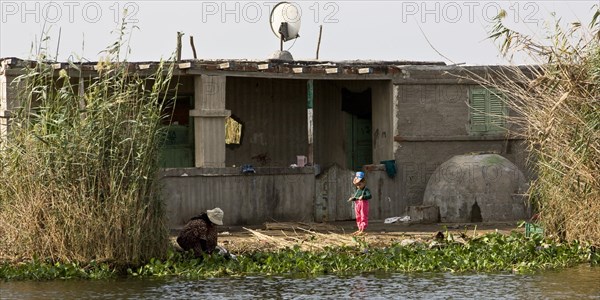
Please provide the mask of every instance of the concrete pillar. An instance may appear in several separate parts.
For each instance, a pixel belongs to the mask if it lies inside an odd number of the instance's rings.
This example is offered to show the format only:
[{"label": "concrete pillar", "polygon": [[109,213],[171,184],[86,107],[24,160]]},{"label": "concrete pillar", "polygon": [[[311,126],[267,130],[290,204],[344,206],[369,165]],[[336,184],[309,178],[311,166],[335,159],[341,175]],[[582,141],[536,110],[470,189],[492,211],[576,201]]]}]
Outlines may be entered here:
[{"label": "concrete pillar", "polygon": [[5,116],[5,112],[7,108],[7,104],[6,77],[4,74],[0,74],[0,143],[2,143],[6,137],[7,133],[8,120]]},{"label": "concrete pillar", "polygon": [[231,112],[225,109],[226,95],[226,76],[219,76],[199,75],[194,77],[194,110],[190,111],[190,116],[194,117],[195,160],[195,167],[225,167],[225,119],[230,116]]},{"label": "concrete pillar", "polygon": [[395,133],[394,109],[392,85],[391,81],[379,81],[372,84],[372,97],[373,151],[373,163],[377,164],[381,161],[394,159],[394,144],[393,137]]},{"label": "concrete pillar", "polygon": [[[392,85],[392,127],[393,137],[400,136],[401,132],[399,126],[400,110],[405,108],[400,106],[400,101],[407,101],[404,99],[400,99],[401,95],[401,85]],[[392,146],[393,152],[392,154],[395,159],[399,152],[401,147],[399,142],[392,141]]]},{"label": "concrete pillar", "polygon": [[16,88],[10,85],[10,81],[14,80],[14,77],[10,77],[5,75],[6,65],[4,61],[0,67],[0,143],[6,139],[8,133],[11,113],[11,111],[14,107],[16,103]]},{"label": "concrete pillar", "polygon": [[314,139],[314,113],[313,109],[314,105],[314,81],[311,79],[307,81],[307,116],[308,138],[308,163],[314,164],[314,145],[313,147]]}]

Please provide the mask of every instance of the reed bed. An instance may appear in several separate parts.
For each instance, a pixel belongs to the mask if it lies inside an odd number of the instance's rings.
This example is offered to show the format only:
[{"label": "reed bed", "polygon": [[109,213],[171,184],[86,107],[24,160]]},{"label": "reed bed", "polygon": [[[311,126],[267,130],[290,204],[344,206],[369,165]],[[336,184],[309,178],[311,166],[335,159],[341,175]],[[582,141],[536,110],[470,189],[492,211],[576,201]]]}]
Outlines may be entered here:
[{"label": "reed bed", "polygon": [[[32,63],[18,79],[20,107],[14,111],[8,138],[2,142],[0,156],[0,258],[7,259],[45,258],[54,261],[107,261],[119,264],[139,264],[153,257],[161,257],[167,252],[168,238],[163,203],[160,198],[157,176],[159,151],[165,132],[161,123],[168,95],[175,96],[169,89],[173,68],[172,64],[161,61],[153,74],[143,77],[130,71],[126,56],[121,55],[122,50],[130,51],[126,43],[127,29],[124,24],[119,33],[117,41],[104,52],[105,58],[98,63],[96,75],[86,77],[77,63],[70,63],[69,68],[56,72],[44,58],[51,56],[41,53],[36,54],[37,63]],[[71,77],[85,79],[78,82]]]},{"label": "reed bed", "polygon": [[579,239],[600,246],[600,34],[600,11],[596,10],[589,27],[579,23],[564,25],[558,20],[546,39],[539,41],[505,27],[502,22],[504,14],[499,15],[491,37],[501,42],[501,51],[510,56],[517,52],[526,54],[538,64],[530,66],[509,67],[487,78],[477,78],[484,86],[491,86],[502,91],[508,103],[516,113],[512,118],[512,122],[519,125],[513,134],[522,135],[528,140],[531,159],[537,178],[532,182],[529,192],[530,199],[539,213],[539,220],[545,228],[546,233],[570,241]]}]

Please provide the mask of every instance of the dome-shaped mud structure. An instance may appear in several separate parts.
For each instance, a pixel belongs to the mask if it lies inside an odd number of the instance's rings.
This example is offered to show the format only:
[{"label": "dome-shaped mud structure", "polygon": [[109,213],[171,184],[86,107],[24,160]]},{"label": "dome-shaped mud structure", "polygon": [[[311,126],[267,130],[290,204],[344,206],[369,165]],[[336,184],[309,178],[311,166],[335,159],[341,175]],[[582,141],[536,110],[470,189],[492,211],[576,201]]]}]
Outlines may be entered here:
[{"label": "dome-shaped mud structure", "polygon": [[461,155],[455,156],[438,167],[430,179],[426,188],[424,196],[424,205],[434,205],[439,207],[440,218],[442,222],[485,222],[523,220],[529,217],[528,204],[523,194],[527,189],[527,184],[522,172],[511,162],[498,154],[480,154],[478,155]]}]

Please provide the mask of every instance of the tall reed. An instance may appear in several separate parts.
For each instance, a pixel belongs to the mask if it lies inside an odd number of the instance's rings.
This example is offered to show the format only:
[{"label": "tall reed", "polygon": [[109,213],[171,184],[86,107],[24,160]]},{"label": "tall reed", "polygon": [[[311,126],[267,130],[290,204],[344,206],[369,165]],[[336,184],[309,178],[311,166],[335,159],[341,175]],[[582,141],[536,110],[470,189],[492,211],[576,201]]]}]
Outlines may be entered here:
[{"label": "tall reed", "polygon": [[131,69],[126,57],[121,56],[122,50],[129,51],[126,37],[127,29],[124,24],[120,29],[117,41],[104,51],[106,57],[97,64],[97,72],[91,75],[82,71],[82,64],[70,63],[69,68],[57,72],[44,61],[45,53],[37,54],[37,62],[25,68],[24,75],[17,78],[21,106],[13,112],[9,135],[0,153],[0,256],[11,258],[47,258],[64,261],[112,261],[119,264],[136,264],[164,254],[168,244],[164,208],[160,198],[157,177],[159,150],[164,134],[161,122],[167,95],[174,95],[169,88],[173,73],[173,65],[161,60],[153,74],[142,76]]},{"label": "tall reed", "polygon": [[513,121],[521,124],[519,133],[527,138],[537,177],[531,186],[529,193],[539,212],[540,219],[548,233],[569,240],[583,240],[600,246],[600,29],[600,11],[596,11],[588,28],[577,22],[566,27],[558,19],[548,35],[549,39],[539,40],[507,28],[502,22],[506,14],[502,13],[498,16],[491,37],[501,42],[502,54],[524,53],[538,64],[526,67],[513,67],[498,73],[495,80],[480,78],[481,83],[501,90],[517,114]]}]

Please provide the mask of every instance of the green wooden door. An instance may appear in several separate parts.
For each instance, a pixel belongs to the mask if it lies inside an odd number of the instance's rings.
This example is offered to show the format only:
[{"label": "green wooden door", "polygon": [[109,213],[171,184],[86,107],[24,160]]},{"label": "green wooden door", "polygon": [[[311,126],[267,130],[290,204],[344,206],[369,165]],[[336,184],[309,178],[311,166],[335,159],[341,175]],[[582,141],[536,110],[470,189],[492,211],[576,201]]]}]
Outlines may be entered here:
[{"label": "green wooden door", "polygon": [[170,117],[164,119],[165,133],[165,139],[160,149],[159,158],[159,166],[162,168],[185,168],[194,167],[195,158],[194,157],[194,143],[193,118],[189,116],[189,112],[193,107],[193,97],[182,96],[177,98],[175,103],[172,102],[165,105],[164,111],[161,113]]},{"label": "green wooden door", "polygon": [[372,125],[371,119],[364,118],[360,118],[354,115],[349,115],[347,126],[347,141],[348,154],[347,161],[348,165],[352,170],[357,171],[361,170],[364,165],[372,164]]}]

